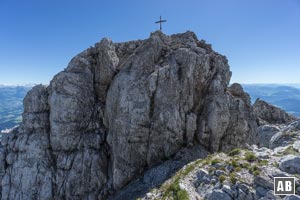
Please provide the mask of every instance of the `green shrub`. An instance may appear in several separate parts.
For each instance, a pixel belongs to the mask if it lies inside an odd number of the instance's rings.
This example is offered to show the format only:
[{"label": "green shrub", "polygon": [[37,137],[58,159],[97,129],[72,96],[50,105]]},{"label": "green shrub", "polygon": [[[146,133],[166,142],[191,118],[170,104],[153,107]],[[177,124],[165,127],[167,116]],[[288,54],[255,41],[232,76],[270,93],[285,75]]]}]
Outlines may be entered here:
[{"label": "green shrub", "polygon": [[211,160],[211,165],[214,165],[221,162],[221,160],[217,158]]},{"label": "green shrub", "polygon": [[253,171],[259,170],[259,167],[256,165],[252,165],[249,169],[250,172],[253,173],[255,172]]},{"label": "green shrub", "polygon": [[230,150],[229,156],[232,156],[237,155],[241,153],[241,150],[237,148],[235,150],[234,148],[231,152]]},{"label": "green shrub", "polygon": [[236,167],[234,170],[234,171],[239,172],[243,169],[240,167]]},{"label": "green shrub", "polygon": [[195,169],[196,165],[197,164],[191,164],[187,166],[182,173],[183,176],[185,176],[190,172]]},{"label": "green shrub", "polygon": [[219,177],[219,181],[222,183],[226,180],[226,176],[224,175],[220,175]]},{"label": "green shrub", "polygon": [[245,162],[241,164],[241,167],[247,169],[251,168],[250,167],[250,163],[246,162]]},{"label": "green shrub", "polygon": [[249,161],[250,162],[255,161],[257,159],[254,153],[252,152],[246,152],[245,155],[245,160]]},{"label": "green shrub", "polygon": [[238,167],[239,165],[239,164],[236,160],[232,159],[231,161],[231,165],[234,167]]},{"label": "green shrub", "polygon": [[260,174],[260,170],[255,170],[253,173],[253,175],[258,176]]},{"label": "green shrub", "polygon": [[205,165],[210,165],[210,160],[206,159],[203,163]]},{"label": "green shrub", "polygon": [[236,173],[232,172],[234,173],[230,173],[230,180],[234,185],[237,181]]},{"label": "green shrub", "polygon": [[168,197],[174,197],[171,199],[178,200],[189,200],[189,197],[187,191],[180,189],[179,182],[179,178],[181,177],[176,177],[173,183],[168,187],[163,195],[163,198],[161,198],[165,200],[170,198]]},{"label": "green shrub", "polygon": [[176,198],[173,199],[182,200],[189,200],[188,192],[185,190],[179,190],[177,193]]},{"label": "green shrub", "polygon": [[196,161],[195,164],[196,165],[198,165],[204,162],[204,160],[200,159]]},{"label": "green shrub", "polygon": [[268,160],[261,160],[257,163],[259,164],[257,165],[264,166],[268,164]]}]

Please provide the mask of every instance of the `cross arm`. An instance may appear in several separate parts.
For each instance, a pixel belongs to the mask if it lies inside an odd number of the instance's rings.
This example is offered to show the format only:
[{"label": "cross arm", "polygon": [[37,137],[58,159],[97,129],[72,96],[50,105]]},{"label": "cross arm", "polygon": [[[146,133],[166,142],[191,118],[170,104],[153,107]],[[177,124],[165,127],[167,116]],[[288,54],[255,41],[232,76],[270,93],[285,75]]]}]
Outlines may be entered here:
[{"label": "cross arm", "polygon": [[167,20],[161,20],[159,21],[154,22],[157,23],[167,22]]}]

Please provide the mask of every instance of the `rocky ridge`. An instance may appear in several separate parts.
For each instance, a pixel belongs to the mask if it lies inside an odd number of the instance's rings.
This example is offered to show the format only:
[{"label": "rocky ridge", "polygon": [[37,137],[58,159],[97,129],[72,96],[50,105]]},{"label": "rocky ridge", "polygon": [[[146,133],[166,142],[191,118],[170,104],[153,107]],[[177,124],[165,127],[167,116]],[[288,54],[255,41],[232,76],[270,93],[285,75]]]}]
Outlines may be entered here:
[{"label": "rocky ridge", "polygon": [[116,44],[106,38],[73,58],[66,69],[55,76],[49,86],[36,85],[24,99],[23,121],[21,125],[3,136],[0,160],[0,177],[2,181],[1,190],[2,199],[104,199],[120,190],[147,171],[168,160],[181,162],[176,169],[190,159],[177,158],[183,149],[201,150],[196,156],[200,157],[207,152],[223,151],[228,152],[234,148],[257,143],[257,123],[250,103],[250,99],[239,84],[234,84],[228,88],[231,75],[226,58],[212,50],[203,40],[199,41],[194,33],[190,32],[168,36],[159,31],[151,34],[149,39]]},{"label": "rocky ridge", "polygon": [[258,98],[255,102],[253,106],[253,109],[255,114],[259,119],[261,125],[266,124],[286,124],[291,123],[291,122],[296,120],[296,117],[293,116],[289,114],[283,110],[264,101]]}]

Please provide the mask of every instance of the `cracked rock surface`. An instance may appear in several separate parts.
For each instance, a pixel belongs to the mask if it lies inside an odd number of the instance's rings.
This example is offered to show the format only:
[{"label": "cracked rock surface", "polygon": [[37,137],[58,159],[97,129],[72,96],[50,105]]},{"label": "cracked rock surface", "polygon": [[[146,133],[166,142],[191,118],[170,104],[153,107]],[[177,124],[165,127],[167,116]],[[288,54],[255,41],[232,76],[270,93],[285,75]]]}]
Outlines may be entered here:
[{"label": "cracked rock surface", "polygon": [[173,157],[184,148],[202,145],[209,151],[229,151],[235,147],[243,147],[247,144],[257,143],[257,123],[251,107],[249,96],[238,83],[228,87],[231,75],[227,59],[213,50],[203,40],[199,41],[193,32],[189,32],[168,36],[158,31],[151,34],[150,39],[119,43],[115,43],[106,38],[73,58],[66,69],[55,76],[48,87],[39,85],[30,90],[24,100],[23,124],[3,136],[0,160],[1,195],[3,199],[104,199],[120,190],[147,170]]}]

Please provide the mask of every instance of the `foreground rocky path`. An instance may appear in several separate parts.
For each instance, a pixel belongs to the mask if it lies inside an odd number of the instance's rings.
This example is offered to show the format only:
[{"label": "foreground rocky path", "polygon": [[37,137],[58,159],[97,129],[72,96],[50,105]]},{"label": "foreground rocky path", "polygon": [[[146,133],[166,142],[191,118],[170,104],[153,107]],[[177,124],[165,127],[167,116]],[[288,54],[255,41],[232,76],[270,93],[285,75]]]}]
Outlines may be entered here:
[{"label": "foreground rocky path", "polygon": [[[295,121],[290,124],[286,125],[264,125],[268,127],[272,126],[272,136],[269,142],[270,148],[262,147],[260,148],[255,145],[250,146],[246,149],[235,149],[227,154],[223,153],[210,154],[207,158],[195,161],[185,166],[170,179],[157,188],[156,188],[144,195],[141,199],[186,199],[197,200],[202,199],[217,200],[219,199],[230,200],[234,199],[239,200],[253,200],[259,199],[261,200],[274,199],[296,200],[300,198],[300,121]],[[286,196],[275,196],[273,191],[274,187],[273,182],[273,177],[290,177],[288,176],[296,177],[296,195]]]}]

